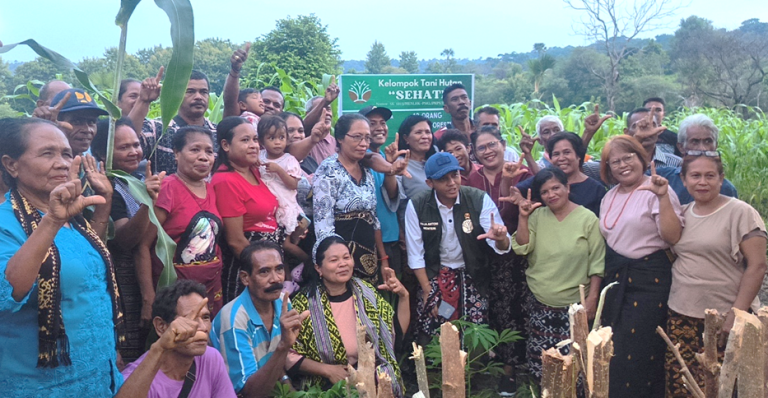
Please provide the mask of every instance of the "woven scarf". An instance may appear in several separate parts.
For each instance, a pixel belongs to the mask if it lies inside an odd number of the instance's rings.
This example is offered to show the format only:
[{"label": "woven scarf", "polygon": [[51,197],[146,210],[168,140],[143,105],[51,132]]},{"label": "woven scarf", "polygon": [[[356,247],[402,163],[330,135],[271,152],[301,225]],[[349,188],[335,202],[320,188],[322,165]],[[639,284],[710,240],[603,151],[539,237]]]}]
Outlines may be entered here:
[{"label": "woven scarf", "polygon": [[[300,312],[310,310],[309,325],[303,325],[295,347],[298,353],[316,361],[329,364],[347,364],[347,354],[334,318],[326,290],[319,285],[297,295],[292,303],[295,309]],[[401,382],[400,372],[394,352],[393,319],[393,312],[386,300],[376,293],[371,285],[358,278],[352,278],[349,284],[353,294],[358,324],[365,326],[369,338],[375,348],[377,373],[386,373],[393,381],[393,392],[395,397],[402,397],[404,392]],[[309,382],[319,382],[319,378],[312,378]]]},{"label": "woven scarf", "polygon": [[[69,343],[62,315],[61,302],[61,259],[56,244],[52,243],[43,261],[37,278],[38,292],[38,343],[39,349],[37,367],[48,368],[54,368],[60,365],[69,366],[71,362],[69,350]],[[113,320],[116,329],[118,346],[125,340],[123,329],[123,314],[119,304],[120,299],[113,264],[106,246],[90,227],[83,217],[78,215],[70,220],[69,224],[87,239],[94,249],[98,251],[106,265],[107,288],[112,299],[113,313]],[[40,212],[25,199],[16,189],[11,189],[10,198],[14,213],[28,237],[32,234],[42,220]]]}]

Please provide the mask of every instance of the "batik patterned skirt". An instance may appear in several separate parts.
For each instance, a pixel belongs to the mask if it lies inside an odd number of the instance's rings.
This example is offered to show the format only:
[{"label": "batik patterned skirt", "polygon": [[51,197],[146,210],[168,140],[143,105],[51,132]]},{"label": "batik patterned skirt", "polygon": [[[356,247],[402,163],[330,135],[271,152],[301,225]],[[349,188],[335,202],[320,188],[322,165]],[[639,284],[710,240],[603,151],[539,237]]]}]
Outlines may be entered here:
[{"label": "batik patterned skirt", "polygon": [[[418,320],[415,326],[415,332],[417,336],[433,336],[438,333],[441,325],[447,321],[462,318],[467,321],[477,324],[488,324],[488,301],[476,289],[471,277],[462,269],[452,269],[442,266],[440,274],[430,280],[431,291],[425,307],[421,288],[417,292],[418,299],[417,308],[417,314]],[[438,308],[443,300],[443,292],[440,287],[442,278],[443,288],[450,284],[448,293],[452,295],[458,295],[456,310],[451,318],[447,319],[439,315],[434,317],[432,313],[433,309]]]},{"label": "batik patterned skirt", "polygon": [[359,278],[375,286],[380,285],[380,264],[378,258],[374,228],[375,220],[372,212],[364,211],[335,214],[335,233],[339,235],[346,240],[355,265],[354,272],[354,276]]},{"label": "batik patterned skirt", "polygon": [[[491,267],[493,277],[490,282],[490,287],[488,295],[489,307],[489,326],[500,333],[505,329],[521,332],[524,338],[526,332],[527,319],[526,304],[529,293],[525,272],[527,265],[527,259],[523,256],[518,256],[513,251],[504,255],[491,255]],[[499,356],[505,365],[516,366],[522,364],[526,356],[526,344],[524,339],[514,343],[502,345],[494,350]]]},{"label": "batik patterned skirt", "polygon": [[[696,380],[700,388],[704,391],[704,369],[695,358],[695,353],[703,353],[704,349],[703,335],[704,329],[704,319],[693,318],[678,313],[669,309],[666,332],[673,344],[680,343],[679,352],[686,365]],[[672,351],[668,347],[665,359],[666,381],[666,398],[688,397],[693,396],[685,386],[680,364],[676,359]],[[722,361],[725,347],[718,346],[718,360]]]},{"label": "batik patterned skirt", "polygon": [[[550,307],[538,301],[533,294],[529,294],[527,301],[528,320],[527,327],[528,337],[526,345],[526,357],[530,374],[534,376],[539,383],[542,376],[542,352],[554,347],[562,341],[570,338],[570,326],[568,312],[568,307]],[[569,353],[569,345],[566,345],[559,351],[565,355]]]}]

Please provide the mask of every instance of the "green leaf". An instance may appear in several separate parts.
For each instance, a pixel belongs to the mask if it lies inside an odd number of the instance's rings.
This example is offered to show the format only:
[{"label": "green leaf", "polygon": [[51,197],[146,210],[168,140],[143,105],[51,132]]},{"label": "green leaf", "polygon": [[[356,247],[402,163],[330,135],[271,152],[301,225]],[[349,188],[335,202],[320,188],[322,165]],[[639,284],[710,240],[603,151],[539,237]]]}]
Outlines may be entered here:
[{"label": "green leaf", "polygon": [[156,255],[162,262],[164,266],[156,288],[167,286],[173,283],[177,278],[176,272],[173,263],[173,258],[176,248],[176,244],[164,230],[156,216],[153,202],[146,190],[146,185],[131,175],[121,170],[112,170],[107,174],[111,177],[119,178],[128,184],[130,193],[138,202],[147,206],[150,220],[157,228],[157,240],[155,248]]},{"label": "green leaf", "polygon": [[26,45],[40,56],[49,60],[59,67],[65,70],[71,70],[75,75],[79,82],[87,89],[97,94],[100,100],[112,118],[118,119],[121,115],[120,109],[116,106],[99,90],[95,86],[90,80],[87,74],[68,59],[62,55],[41,45],[33,39],[28,39],[21,42],[4,45],[0,49],[0,54],[5,53],[20,45]]},{"label": "green leaf", "polygon": [[192,70],[194,57],[194,20],[192,7],[189,0],[155,0],[156,5],[165,11],[171,23],[171,34],[173,49],[171,60],[166,68],[160,99],[163,128],[163,135],[167,131],[167,127],[176,114],[183,100]]},{"label": "green leaf", "polygon": [[122,0],[120,9],[117,15],[115,20],[115,24],[121,27],[126,26],[128,21],[130,18],[136,7],[141,0]]}]

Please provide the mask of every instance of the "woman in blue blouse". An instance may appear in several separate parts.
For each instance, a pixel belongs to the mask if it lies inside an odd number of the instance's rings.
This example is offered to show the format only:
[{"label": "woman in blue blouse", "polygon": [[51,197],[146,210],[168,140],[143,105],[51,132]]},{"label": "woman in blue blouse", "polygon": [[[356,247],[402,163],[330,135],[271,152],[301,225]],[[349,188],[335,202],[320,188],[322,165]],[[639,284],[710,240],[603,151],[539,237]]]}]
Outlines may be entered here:
[{"label": "woman in blue blouse", "polygon": [[[0,119],[3,144],[0,148],[3,178],[10,189],[5,201],[0,207],[0,390],[3,396],[16,397],[43,396],[77,396],[104,397],[114,395],[124,380],[117,369],[116,339],[122,339],[122,313],[118,306],[119,295],[111,260],[105,246],[80,214],[86,206],[110,206],[112,189],[106,177],[98,172],[93,157],[74,157],[66,136],[55,124],[39,119]],[[85,170],[88,181],[96,192],[107,192],[104,196],[83,197],[81,181],[77,177],[81,164]]]},{"label": "woman in blue blouse", "polygon": [[389,268],[383,245],[380,226],[376,211],[377,202],[374,181],[371,170],[361,165],[371,142],[370,124],[365,116],[356,113],[344,115],[338,119],[335,129],[335,136],[337,144],[337,153],[325,159],[316,171],[312,185],[315,231],[318,241],[334,233],[343,237],[347,242],[355,261],[354,275],[374,285],[378,285],[380,278],[380,268]]}]

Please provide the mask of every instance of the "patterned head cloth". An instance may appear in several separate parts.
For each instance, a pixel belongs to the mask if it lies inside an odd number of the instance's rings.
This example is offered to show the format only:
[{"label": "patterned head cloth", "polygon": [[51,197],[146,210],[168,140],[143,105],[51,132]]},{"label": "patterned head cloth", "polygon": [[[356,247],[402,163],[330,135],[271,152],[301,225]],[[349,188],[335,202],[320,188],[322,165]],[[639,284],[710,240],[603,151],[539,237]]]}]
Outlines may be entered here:
[{"label": "patterned head cloth", "polygon": [[316,242],[313,247],[312,252],[312,258],[313,264],[318,264],[317,261],[317,250],[320,244],[326,239],[334,237],[339,239],[344,242],[346,242],[343,237],[339,235],[334,233],[335,234],[327,234],[322,236],[316,240]]}]

